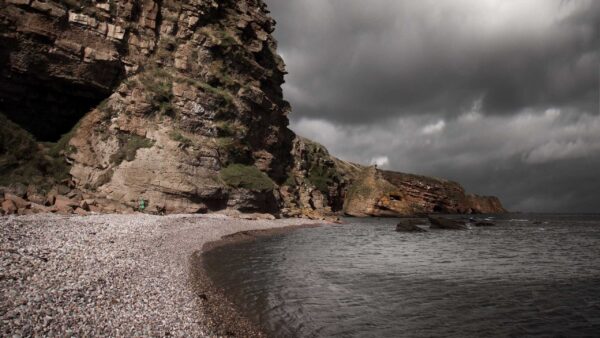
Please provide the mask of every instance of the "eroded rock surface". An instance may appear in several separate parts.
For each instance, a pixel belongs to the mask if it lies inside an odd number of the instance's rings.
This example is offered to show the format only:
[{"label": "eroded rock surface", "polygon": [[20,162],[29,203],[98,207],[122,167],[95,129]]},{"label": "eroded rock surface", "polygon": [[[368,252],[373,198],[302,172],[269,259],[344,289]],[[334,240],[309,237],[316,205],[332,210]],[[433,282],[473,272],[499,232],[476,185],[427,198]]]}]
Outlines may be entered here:
[{"label": "eroded rock surface", "polygon": [[[452,182],[368,168],[332,157],[323,146],[295,135],[288,128],[289,105],[283,98],[281,86],[286,72],[272,36],[275,24],[262,0],[221,1],[205,0],[58,1],[48,0],[0,0],[0,112],[11,120],[10,132],[19,129],[20,145],[13,145],[3,127],[0,157],[8,159],[11,166],[0,167],[0,186],[18,182],[42,185],[40,194],[31,194],[34,205],[52,207],[56,202],[42,204],[45,194],[54,186],[65,184],[81,194],[102,202],[98,210],[135,210],[143,203],[146,211],[161,213],[200,213],[226,209],[318,218],[343,212],[357,216],[389,216],[431,212],[498,212],[504,210],[497,199],[466,195],[460,185]],[[59,200],[60,208],[79,213],[87,212],[86,208]],[[34,143],[41,141],[59,142],[51,146]],[[21,145],[27,152],[10,151]],[[6,202],[7,212],[13,212],[12,204]]]},{"label": "eroded rock surface", "polygon": [[441,217],[435,217],[431,216],[428,218],[431,224],[430,229],[457,230],[464,230],[468,229],[468,228],[464,221],[453,219]]}]

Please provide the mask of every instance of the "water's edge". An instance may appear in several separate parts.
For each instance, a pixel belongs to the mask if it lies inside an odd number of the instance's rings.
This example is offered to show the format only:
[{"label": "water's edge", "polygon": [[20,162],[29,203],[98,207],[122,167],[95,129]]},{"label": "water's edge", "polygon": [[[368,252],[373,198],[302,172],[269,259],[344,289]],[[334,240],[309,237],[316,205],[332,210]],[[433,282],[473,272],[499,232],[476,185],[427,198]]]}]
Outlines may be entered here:
[{"label": "water's edge", "polygon": [[200,312],[204,315],[202,322],[211,335],[230,337],[230,336],[251,338],[258,337],[267,337],[263,329],[257,324],[248,319],[233,302],[223,289],[218,286],[209,276],[204,266],[203,254],[218,248],[256,240],[258,238],[285,234],[298,229],[320,227],[328,223],[314,223],[312,224],[296,225],[272,229],[243,231],[224,236],[219,240],[205,243],[202,248],[191,255],[189,259],[191,285],[197,296],[201,299],[200,305]]},{"label": "water's edge", "polygon": [[600,219],[583,215],[542,215],[496,216],[496,227],[475,227],[460,232],[431,229],[428,233],[416,234],[395,233],[392,219],[344,219],[344,224],[289,232],[276,236],[253,237],[250,233],[239,233],[226,239],[235,241],[235,245],[217,247],[203,254],[203,266],[212,281],[226,292],[226,296],[242,314],[268,336],[364,336],[459,337],[480,335],[502,337],[514,335],[549,336],[560,333],[566,336],[594,336],[600,326],[600,305],[597,300],[600,271],[598,266],[600,231]]}]

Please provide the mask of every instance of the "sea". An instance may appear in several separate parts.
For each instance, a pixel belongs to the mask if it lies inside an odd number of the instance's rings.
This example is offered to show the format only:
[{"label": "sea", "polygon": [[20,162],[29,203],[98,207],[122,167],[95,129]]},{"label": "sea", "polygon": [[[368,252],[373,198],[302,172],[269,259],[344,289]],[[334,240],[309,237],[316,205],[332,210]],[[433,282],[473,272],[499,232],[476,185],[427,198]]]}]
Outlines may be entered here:
[{"label": "sea", "polygon": [[600,215],[528,214],[478,215],[495,223],[492,227],[471,227],[467,231],[434,230],[424,233],[401,233],[394,231],[398,220],[391,218],[344,218],[344,223],[313,228],[301,228],[284,234],[259,238],[255,241],[224,246],[204,254],[204,265],[210,277],[222,288],[243,314],[273,337],[600,337]]}]

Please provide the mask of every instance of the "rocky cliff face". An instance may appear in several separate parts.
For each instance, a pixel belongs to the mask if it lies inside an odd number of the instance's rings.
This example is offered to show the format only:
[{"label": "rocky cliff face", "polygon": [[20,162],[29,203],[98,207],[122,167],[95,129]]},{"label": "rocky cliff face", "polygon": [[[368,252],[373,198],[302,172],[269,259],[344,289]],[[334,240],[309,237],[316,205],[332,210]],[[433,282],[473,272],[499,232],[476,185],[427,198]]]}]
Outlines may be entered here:
[{"label": "rocky cliff face", "polygon": [[[49,145],[52,155],[42,148],[39,156],[55,166],[57,157],[69,164],[70,186],[85,194],[135,208],[142,199],[151,212],[202,212],[231,209],[311,216],[346,211],[355,215],[403,214],[428,210],[454,212],[502,209],[498,201],[466,196],[459,185],[401,174],[376,171],[333,158],[324,147],[294,135],[288,128],[289,104],[283,99],[281,87],[285,72],[284,63],[276,52],[276,43],[271,35],[275,24],[262,0],[221,1],[205,0],[84,0],[0,0],[0,111],[37,141],[58,142]],[[12,161],[11,167],[1,166],[3,177],[17,177],[11,173],[21,170],[20,180],[29,183],[21,161]],[[353,186],[354,182],[375,187],[367,194]]]},{"label": "rocky cliff face", "polygon": [[402,173],[378,170],[374,166],[363,170],[359,177],[351,187],[346,198],[345,211],[348,215],[359,216],[400,216],[435,213],[458,213],[462,214],[483,213],[502,213],[506,211],[496,197],[483,197],[471,194],[466,194],[462,186],[455,182],[435,178]]},{"label": "rocky cliff face", "polygon": [[311,217],[340,213],[352,216],[363,217],[373,216],[382,217],[392,217],[434,213],[460,213],[464,214],[481,213],[502,213],[506,212],[498,198],[468,194],[460,184],[448,180],[403,173],[380,170],[373,166],[368,167],[344,161],[331,156],[325,147],[307,139],[297,136],[293,144],[294,166],[287,181],[280,188],[284,204],[283,213],[291,216],[300,215]]},{"label": "rocky cliff face", "polygon": [[284,64],[275,51],[276,45],[271,35],[274,25],[262,1],[177,1],[157,0],[123,1],[68,1],[2,0],[2,66],[1,111],[40,140],[54,141],[78,122],[70,141],[67,157],[72,166],[71,174],[78,188],[133,206],[142,198],[158,210],[170,212],[200,212],[228,207],[250,210],[277,211],[278,197],[273,188],[254,189],[253,182],[242,182],[234,187],[220,175],[221,170],[235,163],[246,165],[253,174],[265,173],[268,180],[283,181],[291,161],[292,133],[287,129],[289,105],[282,99]]}]

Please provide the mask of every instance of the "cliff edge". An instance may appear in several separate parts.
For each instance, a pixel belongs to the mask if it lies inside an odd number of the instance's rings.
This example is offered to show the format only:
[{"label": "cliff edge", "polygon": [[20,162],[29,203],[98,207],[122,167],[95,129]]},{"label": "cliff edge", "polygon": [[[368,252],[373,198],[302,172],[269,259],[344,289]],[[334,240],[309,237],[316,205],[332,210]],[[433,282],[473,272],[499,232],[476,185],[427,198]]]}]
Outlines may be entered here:
[{"label": "cliff edge", "polygon": [[[374,215],[401,215],[425,212],[504,212],[498,199],[467,195],[458,184],[424,177],[376,170],[333,158],[323,146],[297,136],[288,129],[289,104],[284,100],[281,87],[286,73],[284,62],[276,52],[277,45],[272,35],[275,24],[262,0],[221,1],[205,0],[56,1],[48,0],[0,0],[0,112],[3,123],[0,151],[0,185],[14,187],[7,190],[29,201],[29,207],[18,207],[10,212],[57,211],[117,211],[138,209],[141,202],[146,211],[161,213],[201,213],[228,209],[318,218],[325,214]],[[68,195],[61,208],[56,207],[56,195]],[[49,208],[31,207],[31,203]]]}]

